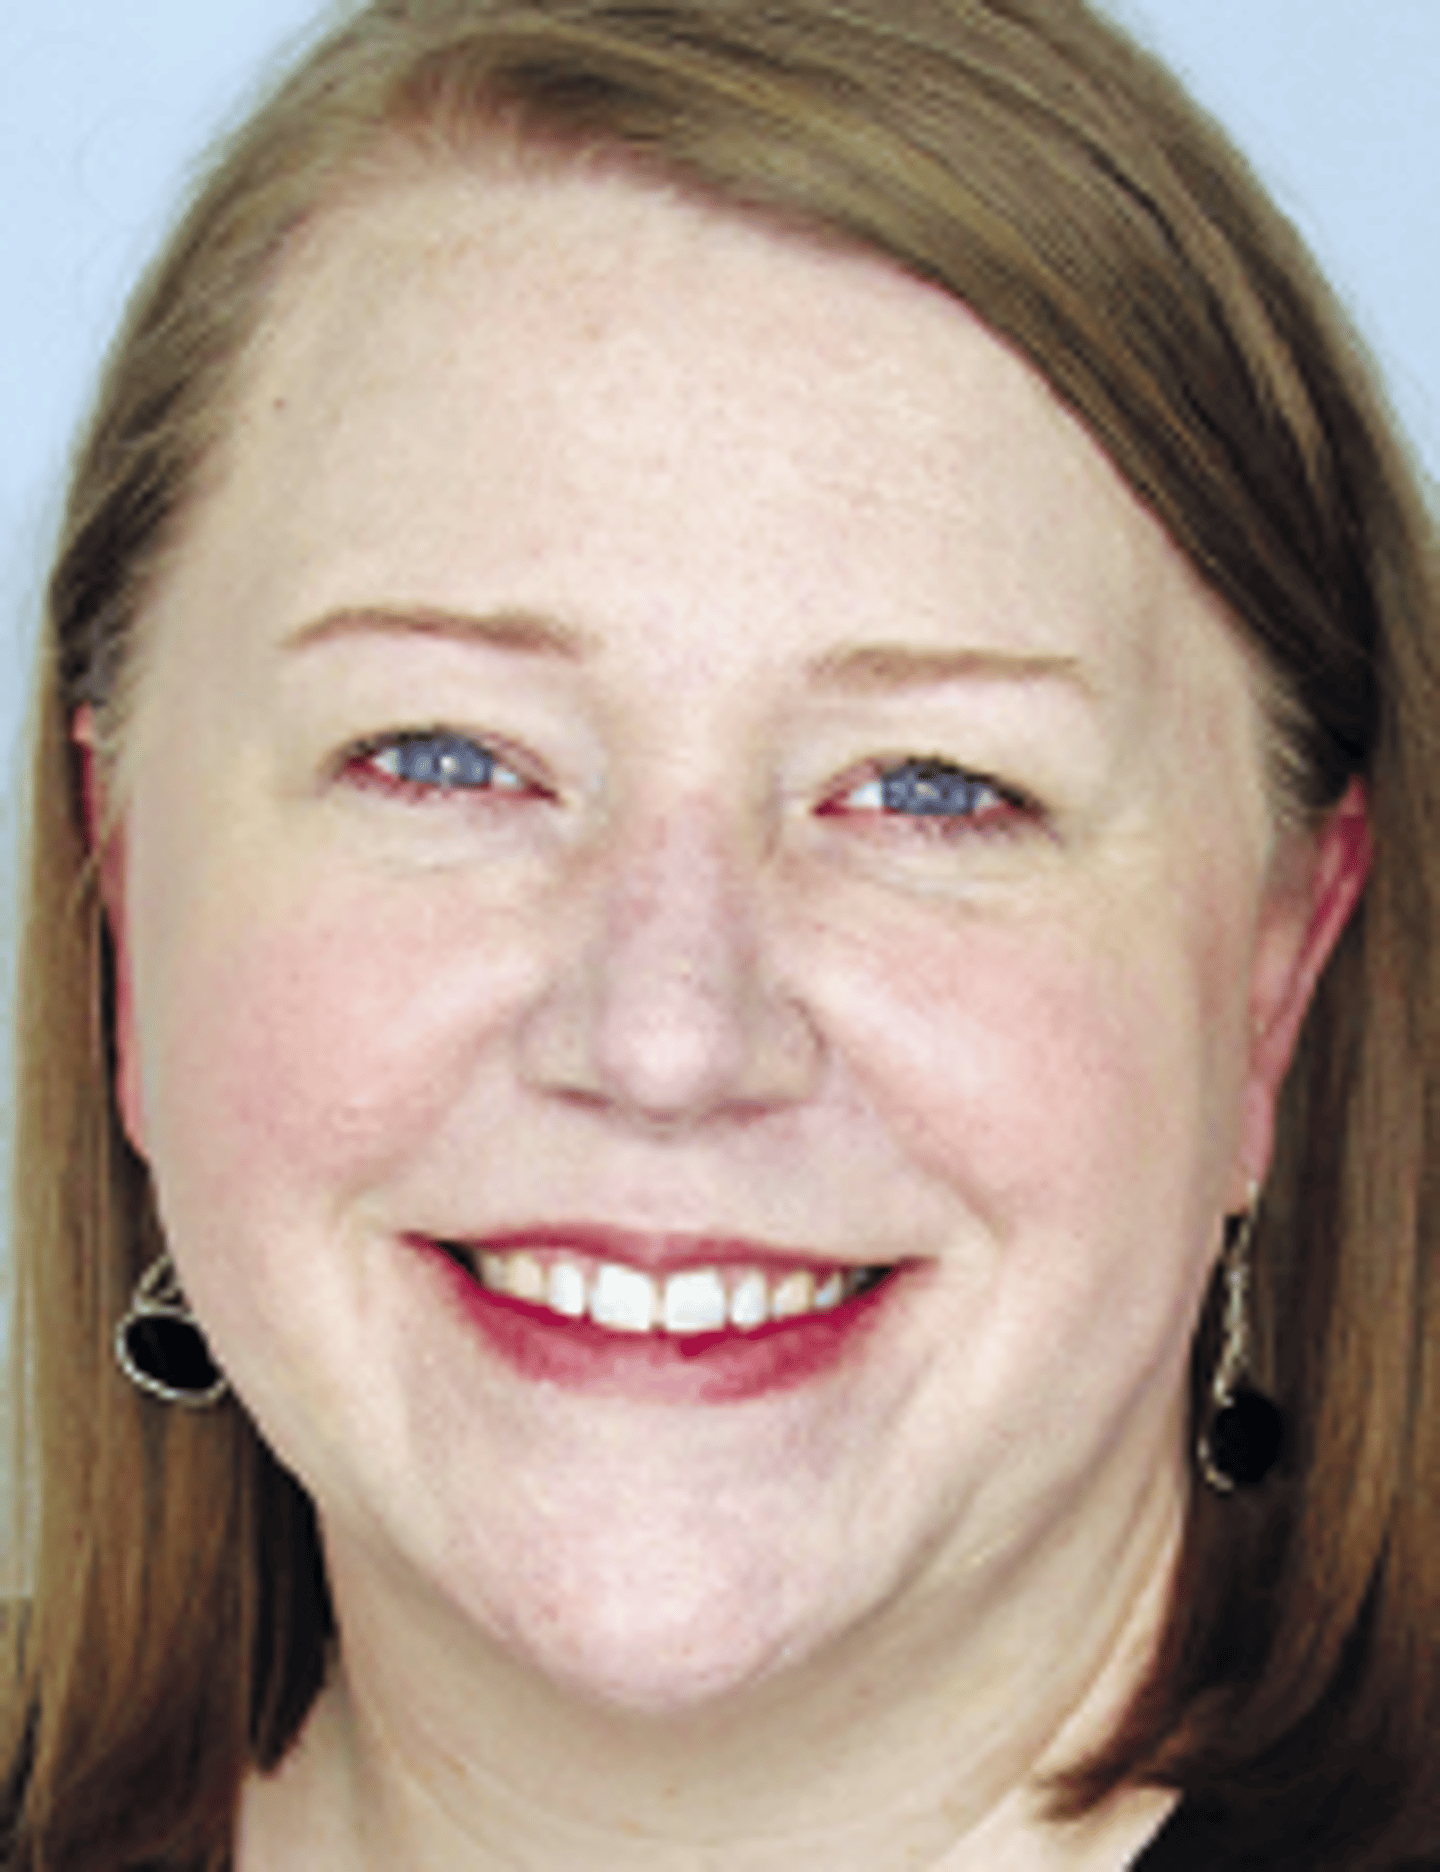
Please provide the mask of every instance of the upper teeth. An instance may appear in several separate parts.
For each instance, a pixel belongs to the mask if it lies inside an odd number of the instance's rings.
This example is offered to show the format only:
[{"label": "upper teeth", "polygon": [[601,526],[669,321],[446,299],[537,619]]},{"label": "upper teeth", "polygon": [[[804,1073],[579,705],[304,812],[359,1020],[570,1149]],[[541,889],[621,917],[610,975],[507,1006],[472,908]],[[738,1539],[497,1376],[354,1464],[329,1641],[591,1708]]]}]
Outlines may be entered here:
[{"label": "upper teeth", "polygon": [[811,1270],[797,1269],[774,1275],[757,1268],[683,1270],[660,1280],[634,1267],[616,1263],[584,1264],[570,1257],[522,1251],[483,1252],[474,1263],[485,1287],[544,1307],[570,1318],[586,1317],[612,1330],[633,1333],[699,1333],[731,1327],[750,1330],[771,1320],[786,1319],[830,1309],[858,1291],[875,1270],[831,1270],[818,1279]]}]

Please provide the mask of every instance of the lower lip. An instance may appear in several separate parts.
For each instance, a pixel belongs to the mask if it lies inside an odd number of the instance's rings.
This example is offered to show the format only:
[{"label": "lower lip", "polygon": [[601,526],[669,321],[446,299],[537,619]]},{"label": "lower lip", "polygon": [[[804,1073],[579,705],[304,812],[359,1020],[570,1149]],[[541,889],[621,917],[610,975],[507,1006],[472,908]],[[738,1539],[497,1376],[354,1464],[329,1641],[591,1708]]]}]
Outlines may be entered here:
[{"label": "lower lip", "polygon": [[452,1298],[489,1347],[521,1377],[567,1389],[678,1403],[731,1403],[793,1389],[829,1375],[856,1356],[900,1279],[898,1273],[830,1311],[813,1313],[751,1329],[686,1334],[613,1332],[585,1319],[573,1319],[486,1289],[435,1242],[417,1243],[447,1281]]}]

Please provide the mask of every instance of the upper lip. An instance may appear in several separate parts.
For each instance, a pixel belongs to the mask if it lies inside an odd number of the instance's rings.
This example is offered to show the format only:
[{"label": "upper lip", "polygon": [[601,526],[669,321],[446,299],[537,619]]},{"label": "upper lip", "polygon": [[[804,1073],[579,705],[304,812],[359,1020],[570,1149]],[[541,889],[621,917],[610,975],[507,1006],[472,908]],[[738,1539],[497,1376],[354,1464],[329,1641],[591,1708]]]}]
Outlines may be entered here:
[{"label": "upper lip", "polygon": [[503,1253],[550,1248],[595,1261],[622,1263],[655,1274],[683,1271],[688,1268],[740,1266],[776,1270],[881,1266],[875,1259],[844,1253],[779,1247],[756,1239],[720,1234],[671,1231],[637,1231],[599,1223],[570,1221],[532,1224],[478,1234],[439,1234],[429,1238],[476,1253]]}]

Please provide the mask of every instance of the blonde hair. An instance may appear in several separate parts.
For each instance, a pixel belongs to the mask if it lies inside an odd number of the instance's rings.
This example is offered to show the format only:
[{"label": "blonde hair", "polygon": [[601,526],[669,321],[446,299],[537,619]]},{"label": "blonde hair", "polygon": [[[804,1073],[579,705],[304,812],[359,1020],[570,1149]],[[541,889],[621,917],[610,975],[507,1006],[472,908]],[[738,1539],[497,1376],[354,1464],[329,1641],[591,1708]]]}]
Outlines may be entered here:
[{"label": "blonde hair", "polygon": [[[1440,853],[1436,560],[1432,525],[1349,333],[1293,235],[1225,142],[1155,63],[1072,0],[382,0],[336,26],[226,144],[129,314],[78,459],[39,664],[20,1012],[15,1224],[22,1455],[36,1495],[32,1592],[10,1624],[18,1661],[5,1717],[13,1868],[223,1865],[241,1779],[288,1748],[322,1679],[331,1629],[310,1505],[232,1401],[205,1416],[166,1411],[128,1388],[109,1354],[112,1326],[159,1241],[146,1170],[125,1144],[112,1099],[109,955],[68,726],[78,706],[95,708],[102,758],[122,765],[128,700],[143,668],[142,619],[227,425],[237,368],[298,229],[379,172],[398,145],[450,163],[499,133],[563,160],[617,161],[744,212],[875,251],[970,304],[1077,413],[1232,613],[1265,675],[1280,799],[1295,814],[1320,813],[1363,775],[1377,850],[1369,890],[1321,985],[1289,1080],[1257,1248],[1261,1372],[1295,1429],[1287,1472],[1252,1500],[1195,1493],[1169,1624],[1154,1669],[1109,1747],[1068,1779],[1060,1806],[1078,1812],[1124,1780],[1157,1780],[1218,1804],[1268,1865],[1376,1864],[1433,1843],[1423,1775],[1440,1723],[1440,1339],[1432,1131],[1440,1083],[1435,896]],[[1213,1296],[1194,1341],[1196,1407],[1216,1346]]]}]

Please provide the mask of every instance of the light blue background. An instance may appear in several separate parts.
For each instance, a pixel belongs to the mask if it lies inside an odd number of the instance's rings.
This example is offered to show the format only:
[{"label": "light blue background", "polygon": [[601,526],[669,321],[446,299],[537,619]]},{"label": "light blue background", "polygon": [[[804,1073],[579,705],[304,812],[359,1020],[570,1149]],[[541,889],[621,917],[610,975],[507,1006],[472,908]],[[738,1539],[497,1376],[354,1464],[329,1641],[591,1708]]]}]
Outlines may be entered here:
[{"label": "light blue background", "polygon": [[[277,50],[311,29],[320,9],[310,0],[3,0],[0,31],[0,244],[5,266],[0,325],[0,771],[6,809],[0,831],[0,1042],[5,1041],[15,921],[10,852],[27,649],[70,438],[123,295],[164,226],[190,163],[216,124],[235,111]],[[1393,397],[1432,475],[1440,469],[1440,0],[1109,0],[1110,9],[1170,59],[1198,94],[1233,130],[1341,288],[1387,375]]]}]

